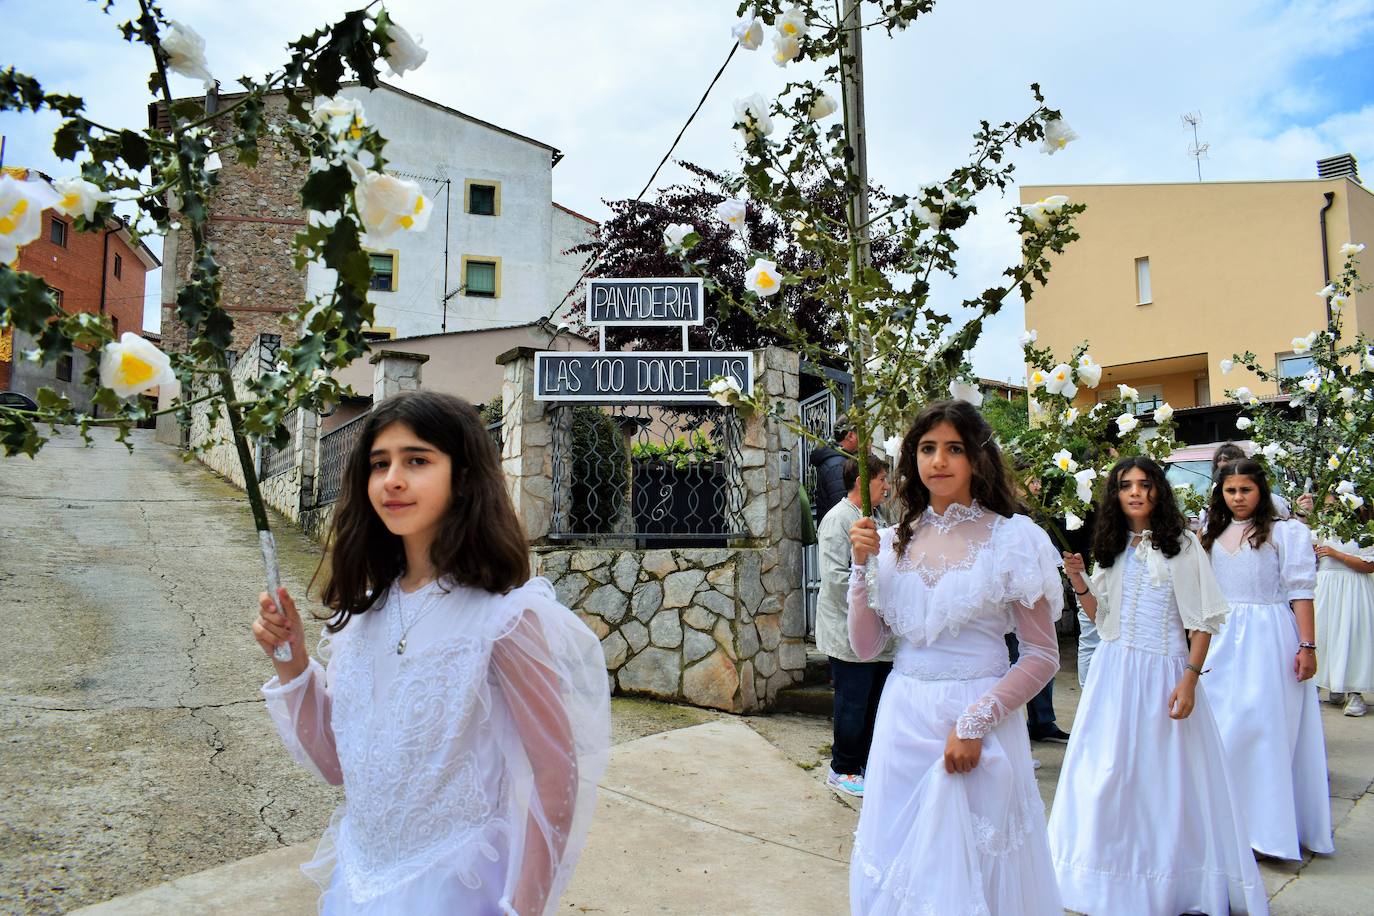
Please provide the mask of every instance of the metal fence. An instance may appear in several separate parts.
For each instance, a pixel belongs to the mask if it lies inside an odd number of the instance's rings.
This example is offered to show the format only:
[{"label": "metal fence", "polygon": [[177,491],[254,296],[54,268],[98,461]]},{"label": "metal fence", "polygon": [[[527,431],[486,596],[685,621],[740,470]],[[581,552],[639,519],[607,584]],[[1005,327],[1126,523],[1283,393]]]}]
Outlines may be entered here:
[{"label": "metal fence", "polygon": [[676,408],[662,405],[597,406],[562,404],[553,409],[553,513],[551,539],[633,542],[638,547],[723,545],[727,539],[743,536],[742,426],[734,409],[711,407]]},{"label": "metal fence", "polygon": [[260,446],[262,450],[262,478],[267,479],[291,470],[296,466],[297,452],[296,436],[298,419],[298,408],[288,412],[284,421],[289,437],[287,443],[280,449],[276,448],[266,439],[262,440]]},{"label": "metal fence", "polygon": [[369,414],[364,413],[322,437],[320,441],[320,456],[316,505],[323,505],[336,501],[341,491],[343,474],[348,458]]}]

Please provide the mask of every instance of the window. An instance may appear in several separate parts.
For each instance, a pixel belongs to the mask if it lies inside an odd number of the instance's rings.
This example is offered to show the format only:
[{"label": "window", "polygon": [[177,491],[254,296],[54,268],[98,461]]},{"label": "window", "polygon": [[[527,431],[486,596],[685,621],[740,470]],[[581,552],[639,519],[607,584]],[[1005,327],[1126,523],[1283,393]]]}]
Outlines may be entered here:
[{"label": "window", "polygon": [[463,256],[463,274],[465,295],[479,297],[496,298],[500,296],[500,258],[471,258]]},{"label": "window", "polygon": [[1150,268],[1148,256],[1135,259],[1137,294],[1137,304],[1148,304],[1152,302]]},{"label": "window", "polygon": [[465,183],[465,211],[471,214],[493,216],[500,215],[500,183],[493,181],[475,181],[469,178]]},{"label": "window", "polygon": [[66,355],[58,358],[55,365],[56,378],[62,381],[66,381],[70,382],[72,377],[73,359],[71,355]]},{"label": "window", "polygon": [[56,307],[60,309],[63,305],[64,294],[62,290],[49,287]]},{"label": "window", "polygon": [[361,333],[364,339],[370,342],[377,342],[393,340],[396,336],[396,329],[383,327],[369,327],[363,329]]},{"label": "window", "polygon": [[1306,355],[1298,355],[1290,352],[1276,354],[1278,375],[1282,378],[1300,378],[1316,367],[1314,357]]},{"label": "window", "polygon": [[67,247],[67,238],[68,228],[66,222],[53,216],[50,223],[50,232],[49,234],[50,242],[61,247]]},{"label": "window", "polygon": [[117,317],[111,316],[112,332],[117,341],[119,337],[119,321]]},{"label": "window", "polygon": [[1211,402],[1210,397],[1210,379],[1205,376],[1195,379],[1195,402],[1196,406],[1210,406]]},{"label": "window", "polygon": [[120,254],[116,253],[114,256],[113,269],[114,278],[118,279],[122,278],[122,258]]},{"label": "window", "polygon": [[396,287],[396,264],[398,256],[396,251],[376,253],[370,253],[369,256],[372,273],[370,284],[370,289],[376,291],[394,291]]}]

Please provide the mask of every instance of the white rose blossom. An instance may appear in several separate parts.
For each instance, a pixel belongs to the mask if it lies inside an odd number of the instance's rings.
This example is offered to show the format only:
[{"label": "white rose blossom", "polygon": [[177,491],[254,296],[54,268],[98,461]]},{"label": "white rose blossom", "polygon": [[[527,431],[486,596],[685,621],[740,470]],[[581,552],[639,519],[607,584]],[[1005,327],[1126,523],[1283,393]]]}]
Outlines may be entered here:
[{"label": "white rose blossom", "polygon": [[696,231],[690,223],[669,224],[664,231],[664,243],[669,252],[677,252],[682,250],[685,237]]},{"label": "white rose blossom", "polygon": [[813,120],[821,120],[837,112],[839,108],[838,102],[829,94],[822,92],[812,103],[808,111],[809,117]]},{"label": "white rose blossom", "polygon": [[708,395],[722,406],[727,407],[734,403],[742,392],[740,384],[734,377],[726,376],[714,380],[708,387]]},{"label": "white rose blossom", "polygon": [[774,36],[772,60],[777,66],[783,67],[800,56],[801,50],[800,42],[798,38],[780,32]]},{"label": "white rose blossom", "polygon": [[1063,449],[1053,455],[1052,457],[1055,467],[1064,472],[1072,473],[1078,470],[1078,464],[1067,449]]},{"label": "white rose blossom", "polygon": [[1044,138],[1041,145],[1042,151],[1049,155],[1065,148],[1068,143],[1078,138],[1078,136],[1063,119],[1056,119],[1046,123],[1044,127]]},{"label": "white rose blossom", "polygon": [[1018,343],[1023,349],[1029,345],[1035,343],[1038,337],[1038,331],[1034,329],[1029,329],[1018,336]]},{"label": "white rose blossom", "polygon": [[1083,527],[1084,523],[1082,518],[1072,512],[1065,513],[1065,529],[1068,531],[1077,531]]},{"label": "white rose blossom", "polygon": [[756,17],[755,8],[751,7],[745,11],[744,16],[732,27],[732,34],[736,39],[740,47],[751,51],[756,50],[761,46],[764,36],[764,27],[762,21]]},{"label": "white rose blossom", "polygon": [[1046,391],[1051,394],[1061,395],[1070,400],[1076,396],[1078,387],[1072,382],[1070,366],[1062,362],[1050,370],[1049,377],[1045,384]]},{"label": "white rose blossom", "polygon": [[417,183],[378,172],[368,171],[354,159],[348,163],[355,179],[354,197],[369,240],[384,240],[399,231],[423,231],[427,226],[432,208],[430,201],[422,194]]},{"label": "white rose blossom", "polygon": [[112,389],[120,398],[129,398],[158,386],[176,381],[176,377],[170,365],[170,358],[150,342],[135,333],[125,331],[119,341],[106,344],[102,351],[99,372],[101,386]]},{"label": "white rose blossom", "polygon": [[1294,354],[1304,354],[1310,351],[1315,342],[1318,332],[1313,330],[1306,336],[1293,338],[1291,343]]},{"label": "white rose blossom", "polygon": [[1309,373],[1300,380],[1299,385],[1301,388],[1310,394],[1316,394],[1320,388],[1321,380],[1319,376]]},{"label": "white rose blossom", "polygon": [[1053,195],[1020,207],[1020,212],[1028,218],[1037,226],[1043,228],[1049,225],[1051,215],[1058,212],[1070,201],[1066,195]]},{"label": "white rose blossom", "polygon": [[392,76],[401,76],[408,70],[417,69],[426,59],[429,52],[421,46],[419,36],[413,36],[401,26],[392,22],[387,25],[388,44],[383,55]]},{"label": "white rose blossom", "polygon": [[1338,495],[1351,494],[1355,493],[1355,486],[1353,482],[1349,480],[1341,480],[1335,488],[1335,491]]},{"label": "white rose blossom", "polygon": [[1364,369],[1368,372],[1374,372],[1374,352],[1367,352],[1363,359]]},{"label": "white rose blossom", "polygon": [[976,407],[980,407],[984,401],[984,396],[977,386],[961,380],[951,380],[949,387],[950,395],[955,400],[965,401]]},{"label": "white rose blossom", "polygon": [[808,27],[805,10],[798,6],[793,6],[776,19],[775,24],[779,34],[797,40],[807,35]]},{"label": "white rose blossom", "polygon": [[760,259],[755,261],[746,273],[745,280],[746,289],[755,293],[761,297],[769,297],[777,293],[782,288],[781,276],[778,272],[775,262],[765,259]]},{"label": "white rose blossom", "polygon": [[1157,424],[1167,423],[1173,417],[1174,409],[1166,402],[1154,410],[1154,419]]},{"label": "white rose blossom", "polygon": [[1253,424],[1252,418],[1241,416],[1235,421],[1236,428],[1243,431],[1250,429]]},{"label": "white rose blossom", "polygon": [[1138,390],[1125,384],[1118,384],[1119,399],[1129,401],[1139,401],[1139,394]]},{"label": "white rose blossom", "polygon": [[1047,375],[1045,371],[1040,369],[1033,369],[1028,375],[1028,388],[1032,391],[1038,387],[1045,386],[1047,379]]},{"label": "white rose blossom", "polygon": [[745,98],[737,99],[734,104],[736,121],[743,136],[747,140],[753,135],[767,137],[773,132],[774,126],[769,111],[768,101],[759,93]]},{"label": "white rose blossom", "polygon": [[1350,259],[1365,250],[1366,245],[1362,243],[1346,243],[1340,247],[1339,251],[1342,259]]},{"label": "white rose blossom", "polygon": [[1277,443],[1268,443],[1261,448],[1261,453],[1267,460],[1272,461],[1288,456],[1288,452]]},{"label": "white rose blossom", "polygon": [[1076,422],[1080,415],[1079,409],[1075,407],[1069,407],[1063,411],[1061,417],[1065,425],[1071,425]]},{"label": "white rose blossom", "polygon": [[918,203],[914,203],[909,206],[909,211],[913,217],[926,226],[934,229],[938,229],[940,222],[940,214],[932,210],[923,204]]},{"label": "white rose blossom", "polygon": [[1234,397],[1237,401],[1244,402],[1248,401],[1252,396],[1251,390],[1245,386],[1241,386],[1234,390]]},{"label": "white rose blossom", "polygon": [[1328,284],[1316,293],[1317,298],[1325,299],[1335,294],[1337,288],[1332,284]]},{"label": "white rose blossom", "polygon": [[1093,483],[1099,473],[1093,468],[1087,468],[1078,471],[1073,475],[1076,483],[1076,494],[1079,500],[1085,503],[1091,503],[1093,496]]},{"label": "white rose blossom", "polygon": [[1338,396],[1341,401],[1347,405],[1352,405],[1356,398],[1357,392],[1353,387],[1345,386],[1339,390]]},{"label": "white rose blossom", "polygon": [[69,177],[54,181],[54,188],[58,196],[57,202],[53,205],[55,209],[73,218],[80,216],[88,221],[92,220],[99,204],[112,200],[111,195],[92,183],[80,177]]},{"label": "white rose blossom", "polygon": [[1091,389],[1097,388],[1100,382],[1103,371],[1102,367],[1094,362],[1088,354],[1084,354],[1079,358],[1076,372],[1076,376],[1079,382]]},{"label": "white rose blossom", "polygon": [[1348,295],[1342,294],[1332,295],[1328,303],[1333,312],[1341,312],[1349,303],[1349,299]]},{"label": "white rose blossom", "polygon": [[202,80],[206,89],[210,88],[216,82],[208,69],[205,40],[193,29],[175,20],[167,19],[169,30],[161,39],[161,46],[167,57],[167,66],[171,71],[190,78]]},{"label": "white rose blossom", "polygon": [[1139,421],[1136,416],[1128,412],[1122,412],[1116,419],[1119,432],[1124,435],[1129,433],[1136,429],[1139,424]]},{"label": "white rose blossom", "polygon": [[724,222],[736,228],[742,227],[745,223],[747,208],[746,202],[738,199],[729,198],[716,205],[715,214]]},{"label": "white rose blossom", "polygon": [[1364,498],[1353,493],[1342,494],[1338,497],[1341,503],[1351,510],[1357,510],[1364,506]]},{"label": "white rose blossom", "polygon": [[43,225],[42,214],[43,210],[56,204],[59,196],[46,182],[20,180],[7,174],[0,176],[0,264],[7,265],[16,260],[20,248],[41,236]]},{"label": "white rose blossom", "polygon": [[1222,374],[1228,374],[1234,369],[1234,361],[1228,358],[1226,359],[1222,359],[1219,364]]}]

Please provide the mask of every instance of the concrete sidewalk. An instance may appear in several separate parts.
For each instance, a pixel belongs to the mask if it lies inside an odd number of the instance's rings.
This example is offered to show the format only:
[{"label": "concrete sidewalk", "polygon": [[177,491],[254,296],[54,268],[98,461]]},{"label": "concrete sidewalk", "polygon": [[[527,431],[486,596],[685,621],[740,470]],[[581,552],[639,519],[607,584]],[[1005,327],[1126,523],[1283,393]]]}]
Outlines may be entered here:
[{"label": "concrete sidewalk", "polygon": [[[739,719],[724,719],[634,740],[613,748],[588,846],[559,912],[607,914],[789,913],[793,916],[830,916],[847,912],[848,855],[857,814]],[[76,911],[87,916],[126,916],[151,913],[310,916],[316,912],[317,888],[297,870],[313,851],[313,844],[298,844],[179,879],[159,886]]]}]

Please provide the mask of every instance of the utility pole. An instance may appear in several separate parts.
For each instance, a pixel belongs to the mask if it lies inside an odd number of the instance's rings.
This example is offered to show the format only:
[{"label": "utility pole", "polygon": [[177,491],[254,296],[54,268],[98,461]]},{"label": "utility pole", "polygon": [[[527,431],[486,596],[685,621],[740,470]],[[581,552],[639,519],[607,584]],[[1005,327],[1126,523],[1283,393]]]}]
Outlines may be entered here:
[{"label": "utility pole", "polygon": [[850,58],[849,65],[841,68],[847,136],[855,157],[853,167],[859,191],[853,199],[853,224],[859,228],[860,244],[860,264],[866,268],[870,263],[868,177],[863,91],[862,24],[860,9],[861,0],[845,0],[845,10],[841,25],[845,38],[845,56]]}]

